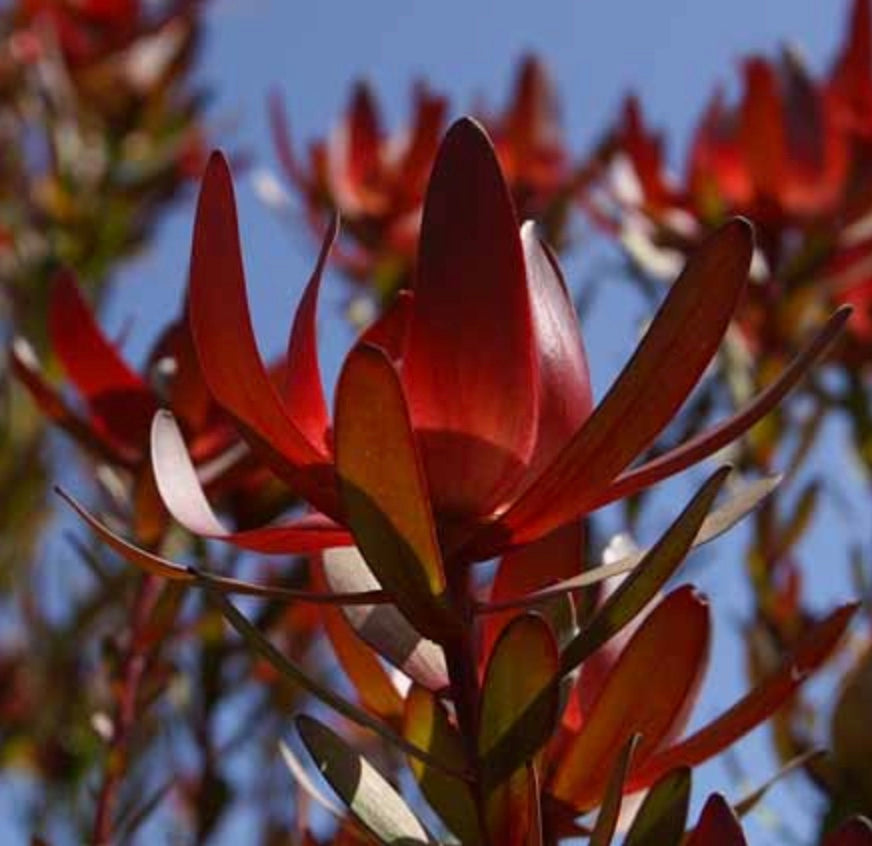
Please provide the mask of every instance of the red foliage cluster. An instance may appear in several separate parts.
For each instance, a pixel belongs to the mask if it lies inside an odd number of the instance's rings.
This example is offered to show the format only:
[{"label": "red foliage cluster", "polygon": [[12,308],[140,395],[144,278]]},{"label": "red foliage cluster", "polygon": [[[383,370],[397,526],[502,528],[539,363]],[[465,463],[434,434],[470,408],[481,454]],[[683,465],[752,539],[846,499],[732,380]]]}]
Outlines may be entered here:
[{"label": "red foliage cluster", "polygon": [[[595,409],[574,312],[555,259],[528,224],[520,228],[494,149],[475,122],[455,123],[441,145],[426,194],[414,286],[363,334],[343,363],[330,423],[316,356],[315,312],[323,268],[337,229],[331,228],[293,324],[282,380],[277,383],[260,358],[249,319],[231,180],[224,158],[212,156],[200,194],[191,263],[188,320],[206,387],[255,455],[317,510],[297,520],[259,529],[229,532],[210,508],[174,417],[160,411],[151,430],[156,484],[173,516],[191,531],[259,552],[323,552],[321,580],[329,592],[294,592],[294,598],[344,606],[346,622],[415,682],[402,707],[405,744],[427,797],[463,842],[526,843],[537,823],[558,836],[576,831],[573,817],[603,801],[610,763],[635,734],[643,735],[626,774],[626,790],[638,790],[716,753],[771,714],[832,651],[854,610],[847,605],[812,629],[782,669],[711,724],[679,742],[708,658],[708,604],[688,587],[672,592],[645,617],[638,617],[694,544],[710,539],[703,526],[726,474],[714,475],[655,546],[635,562],[634,572],[589,620],[577,622],[571,593],[606,577],[593,571],[580,581],[580,515],[685,469],[739,436],[771,409],[835,338],[847,315],[838,313],[767,391],[729,419],[649,463],[626,469],[672,418],[708,366],[744,290],[753,245],[748,225],[737,221],[722,228],[691,258],[632,359]],[[212,591],[288,597],[280,588],[209,576],[132,546],[80,509],[107,542],[145,571]],[[337,650],[361,697],[384,717],[388,680],[346,643]],[[307,720],[300,728],[313,755],[353,754],[325,727]],[[470,581],[472,564],[501,555],[491,603],[479,601]],[[584,661],[562,718],[558,719],[559,688]],[[454,772],[450,790],[427,787],[433,768]],[[555,625],[513,607],[537,606],[549,600]],[[224,599],[225,612],[236,627],[254,637],[243,617]],[[748,501],[715,518],[734,522],[750,506]],[[655,680],[639,671],[661,655]],[[680,630],[687,650],[673,648]],[[499,612],[483,629],[479,617]]]},{"label": "red foliage cluster", "polygon": [[856,0],[846,39],[828,76],[813,78],[797,54],[787,49],[777,61],[754,55],[743,63],[743,89],[737,104],[728,103],[722,91],[716,92],[698,123],[681,179],[672,178],[665,165],[661,139],[645,126],[639,101],[629,98],[611,141],[610,155],[615,167],[606,210],[594,207],[607,226],[615,228],[644,267],[656,273],[670,254],[689,254],[707,233],[735,214],[746,215],[758,224],[759,261],[739,323],[754,355],[780,357],[795,346],[798,334],[837,304],[850,303],[857,307],[850,334],[854,342],[842,349],[850,365],[868,360],[872,323],[872,243],[867,226],[872,204],[872,150],[868,107],[872,90],[872,60],[870,8],[867,0]]},{"label": "red foliage cluster", "polygon": [[[234,797],[222,774],[211,725],[238,678],[263,690],[267,715],[318,702],[342,718],[343,736],[314,716],[296,716],[299,738],[347,810],[324,798],[290,748],[284,751],[301,790],[338,818],[332,843],[432,843],[434,836],[378,769],[407,763],[443,835],[477,846],[542,846],[579,836],[607,846],[623,826],[627,846],[738,846],[746,842],[739,819],[760,796],[733,804],[714,793],[694,825],[688,817],[692,770],[773,716],[790,723],[800,684],[835,653],[859,604],[805,613],[792,548],[814,503],[782,521],[772,458],[792,430],[781,403],[833,346],[848,372],[872,356],[872,24],[869,0],[856,0],[847,42],[829,74],[814,79],[793,54],[745,61],[743,96],[733,105],[717,92],[698,125],[682,181],[667,175],[660,139],[647,128],[635,98],[595,157],[572,156],[563,138],[555,92],[537,58],[523,61],[507,108],[447,124],[448,102],[422,83],[414,88],[409,128],[388,134],[371,90],[360,82],[336,130],[298,156],[279,100],[270,102],[278,158],[322,247],[289,331],[286,356],[270,365],[260,355],[250,317],[231,169],[219,152],[206,161],[181,80],[195,39],[197,5],[23,0],[14,7],[15,34],[0,56],[0,95],[42,62],[56,62],[89,111],[80,121],[82,151],[93,114],[107,148],[127,151],[91,180],[114,199],[138,133],[166,89],[184,90],[154,124],[154,144],[128,195],[116,257],[144,236],[158,202],[176,190],[189,162],[203,169],[184,304],[136,371],[98,324],[71,270],[52,274],[44,320],[19,320],[18,333],[43,341],[45,365],[20,337],[10,346],[10,368],[38,406],[115,480],[104,516],[62,494],[109,548],[139,569],[113,658],[106,711],[92,714],[108,753],[97,793],[93,841],[101,844],[153,806],[137,796],[123,814],[119,797],[143,735],[174,672],[174,647],[196,666],[201,687],[193,728],[203,766],[173,779],[204,841]],[[584,207],[647,272],[670,270],[668,291],[632,356],[600,401],[595,403],[577,315],[555,251],[566,245],[569,212]],[[754,511],[758,621],[777,648],[754,663],[752,691],[691,732],[688,724],[709,664],[709,600],[692,586],[670,584],[688,555]],[[758,431],[765,417],[771,449],[738,448],[738,463],[764,477],[724,490],[729,468],[715,470],[649,549],[608,547],[601,563],[592,562],[587,524],[602,505],[639,500],[649,489]],[[330,259],[352,280],[380,292],[382,309],[347,352],[329,408],[318,356],[318,298]],[[728,365],[704,380],[735,323],[749,356],[753,387],[712,426],[707,406],[685,426],[692,392],[719,408]],[[15,253],[26,232],[39,232],[51,263],[80,264],[52,250],[44,220],[63,227],[73,203],[60,156],[44,203],[26,197],[25,227],[4,234],[0,248]],[[850,760],[857,714],[867,703],[865,659],[844,687],[834,718],[837,757]],[[19,652],[0,656],[10,692],[0,706],[17,730],[46,680],[26,675]],[[853,792],[834,815],[823,846],[870,846],[864,803]],[[277,555],[288,565],[251,577],[243,553]],[[219,612],[259,658],[239,669],[239,645],[215,625]],[[319,666],[327,646],[350,684],[340,694]],[[116,577],[98,561],[93,568],[115,611]],[[295,842],[318,842],[301,800]],[[136,59],[145,42],[162,57],[150,75]],[[164,131],[181,114],[184,139],[163,149]],[[84,251],[74,257],[92,271],[110,260]],[[264,601],[243,614],[233,594]],[[49,374],[56,361],[67,378],[60,386]],[[627,794],[640,794],[630,825]],[[845,334],[851,304],[861,313]],[[186,602],[195,587],[207,601]]]},{"label": "red foliage cluster", "polygon": [[[346,112],[328,139],[311,143],[305,164],[295,154],[280,99],[272,97],[270,111],[276,150],[285,175],[302,200],[310,226],[320,238],[334,209],[342,216],[343,234],[332,257],[353,281],[374,287],[386,297],[411,284],[426,186],[445,124],[449,101],[420,83],[412,91],[412,117],[407,128],[386,135],[373,93],[366,83],[357,83]],[[556,94],[541,62],[532,56],[522,61],[510,100],[503,112],[478,115],[488,130],[521,219],[534,218],[543,228],[548,241],[558,247],[565,239],[565,219],[581,176],[578,164],[571,161],[563,140]]]}]

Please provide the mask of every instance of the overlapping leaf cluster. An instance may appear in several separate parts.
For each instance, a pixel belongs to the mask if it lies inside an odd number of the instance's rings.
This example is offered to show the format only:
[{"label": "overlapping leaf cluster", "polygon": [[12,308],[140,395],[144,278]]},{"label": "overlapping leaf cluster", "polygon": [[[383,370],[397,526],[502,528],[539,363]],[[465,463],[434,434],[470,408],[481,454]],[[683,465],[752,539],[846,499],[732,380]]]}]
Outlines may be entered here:
[{"label": "overlapping leaf cluster", "polygon": [[[81,286],[98,266],[58,248],[51,261],[75,267],[50,274],[44,320],[19,321],[9,366],[45,416],[72,437],[96,469],[99,499],[62,494],[101,542],[80,550],[97,583],[75,615],[74,644],[88,642],[92,616],[119,626],[101,673],[87,673],[69,721],[92,724],[88,752],[76,761],[98,784],[85,827],[94,843],[124,841],[175,795],[198,842],[206,841],[234,805],[254,803],[263,842],[549,844],[584,836],[593,844],[744,844],[740,820],[767,788],[731,803],[716,793],[689,823],[691,771],[773,716],[787,768],[805,766],[834,798],[821,842],[829,846],[871,843],[862,719],[869,700],[865,659],[846,682],[835,717],[836,757],[814,755],[814,739],[800,732],[799,685],[837,651],[858,607],[854,603],[811,614],[800,599],[794,548],[813,509],[816,486],[779,493],[777,472],[795,475],[823,417],[847,410],[859,431],[869,405],[864,321],[848,321],[851,304],[865,310],[866,85],[872,86],[872,30],[866,1],[858,0],[845,52],[825,81],[811,80],[794,57],[747,62],[747,97],[735,111],[716,98],[699,131],[685,188],[674,186],[632,100],[621,126],[592,154],[574,156],[562,137],[555,94],[538,59],[524,60],[507,110],[448,123],[448,101],[421,84],[415,89],[412,127],[388,138],[369,88],[359,84],[339,129],[300,159],[277,97],[270,103],[277,154],[321,248],[279,360],[263,361],[250,319],[231,168],[221,153],[212,153],[201,180],[186,291],[177,317],[160,332],[142,370],[129,365],[92,315]],[[106,93],[106,130],[121,112],[140,126],[149,114],[130,57],[143,37],[168,50],[167,73],[186,52],[168,34],[187,21],[192,38],[195,7],[185,3],[148,25],[136,3],[24,3],[16,13],[24,50],[45,32],[89,105]],[[595,402],[576,312],[556,254],[571,238],[573,215],[585,213],[621,242],[641,273],[673,267],[643,339],[608,391]],[[755,532],[749,559],[757,597],[749,692],[692,732],[687,727],[710,661],[709,599],[674,578],[688,555],[752,512]],[[732,446],[743,477],[727,486],[729,467],[714,470],[647,550],[618,539],[599,557],[590,538],[594,511],[622,502],[632,516],[654,486]],[[375,318],[357,330],[328,403],[318,358],[318,298],[330,262],[361,288],[375,292]],[[163,192],[127,195],[133,212],[115,257],[143,237]],[[297,787],[293,816],[271,807],[290,781],[271,768],[277,736],[293,727],[296,740],[282,750]],[[6,702],[28,735],[27,704],[41,695],[16,664]],[[161,777],[161,752],[182,734],[199,760]],[[248,785],[234,781],[225,762],[240,745],[263,766]],[[819,365],[850,372],[849,391],[835,397],[814,376]],[[201,147],[179,143],[151,151],[175,170]],[[230,706],[240,732],[220,741],[217,717]],[[297,741],[344,804],[325,796]],[[795,388],[818,403],[813,415],[787,397]],[[67,377],[60,387],[46,363],[53,356]],[[17,230],[9,238],[14,253],[28,238]],[[97,224],[120,219],[97,208]],[[417,787],[399,790],[405,771]]]}]

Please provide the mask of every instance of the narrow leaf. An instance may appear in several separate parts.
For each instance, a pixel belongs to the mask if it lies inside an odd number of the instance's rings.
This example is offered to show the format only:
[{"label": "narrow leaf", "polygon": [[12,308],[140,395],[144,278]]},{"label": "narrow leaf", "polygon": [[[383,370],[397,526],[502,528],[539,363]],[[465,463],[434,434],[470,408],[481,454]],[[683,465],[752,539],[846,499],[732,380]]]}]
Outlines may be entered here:
[{"label": "narrow leaf", "polygon": [[[129,563],[148,573],[176,582],[193,584],[197,581],[189,568],[136,546],[109,529],[64,490],[56,488],[57,492],[105,543]],[[363,604],[368,606],[374,603],[387,602],[387,597],[379,590],[345,594],[333,592],[320,593],[311,591],[259,584],[222,576],[211,576],[211,583],[216,591],[255,596],[262,598],[305,601],[317,604],[344,605]]]},{"label": "narrow leaf", "polygon": [[298,731],[318,769],[355,816],[382,844],[427,844],[432,842],[423,826],[408,807],[402,798],[366,759],[346,744],[344,740],[317,720],[302,714],[295,719]]},{"label": "narrow leaf", "polygon": [[632,620],[653,598],[684,560],[730,470],[724,467],[715,472],[699,490],[684,510],[657,543],[643,558],[631,574],[622,583],[585,627],[564,650],[561,661],[561,674],[570,672]]},{"label": "narrow leaf", "polygon": [[[462,771],[468,767],[463,742],[457,730],[450,721],[445,708],[432,692],[418,685],[413,685],[406,699],[403,732],[408,741],[440,758],[447,769]],[[409,758],[410,767],[427,801],[449,830],[466,846],[475,846],[482,842],[475,797],[471,786],[465,782],[447,775],[442,771],[428,766],[416,759]]]},{"label": "narrow leaf", "polygon": [[[623,557],[617,561],[588,570],[578,575],[523,596],[495,600],[477,605],[477,613],[490,614],[510,609],[532,607],[550,598],[579,590],[636,569],[652,550],[644,550]],[[691,550],[710,542],[731,528],[749,513],[776,488],[780,481],[780,477],[768,477],[743,485],[727,502],[710,512],[701,525],[691,546]]]},{"label": "narrow leaf", "polygon": [[445,604],[446,586],[427,485],[398,372],[383,350],[376,347],[356,346],[347,357],[337,386],[335,419],[336,467],[345,515],[360,550],[381,585],[411,621],[430,637],[443,633],[447,619]]},{"label": "narrow leaf", "polygon": [[623,796],[625,783],[634,751],[641,737],[639,734],[633,734],[625,744],[615,762],[604,793],[595,825],[588,846],[610,846],[618,824]]},{"label": "narrow leaf", "polygon": [[528,542],[590,509],[587,504],[646,448],[674,416],[714,356],[745,287],[752,249],[752,233],[748,222],[734,219],[711,236],[692,257],[671,290],[633,356],[607,394],[571,440],[499,521],[518,542]]},{"label": "narrow leaf", "polygon": [[[440,769],[440,761],[407,741],[383,723],[336,694],[309,676],[305,671],[279,651],[213,584],[211,578],[199,572],[194,572],[195,577],[213,603],[248,644],[282,675],[305,690],[335,711],[361,727],[369,729],[400,750]],[[451,773],[458,777],[465,777],[463,773]]]},{"label": "narrow leaf", "polygon": [[768,718],[784,704],[808,676],[826,661],[838,644],[858,606],[856,603],[839,607],[807,632],[782,667],[760,683],[756,688],[713,721],[679,743],[654,754],[632,774],[630,788],[637,789],[649,784],[665,772],[679,765],[694,766],[717,754]]},{"label": "narrow leaf", "polygon": [[813,364],[823,357],[843,330],[852,310],[848,305],[837,310],[822,328],[782,373],[742,409],[732,416],[655,459],[623,474],[587,504],[587,510],[592,510],[629,495],[677,473],[706,458],[735,440],[773,410],[809,371]]},{"label": "narrow leaf", "polygon": [[326,452],[328,448],[327,435],[329,419],[319,364],[316,321],[319,289],[330,250],[337,237],[339,226],[338,216],[334,214],[330,219],[322,244],[315,268],[297,309],[288,343],[285,379],[285,404],[296,425],[309,442]]},{"label": "narrow leaf", "polygon": [[624,841],[624,846],[679,846],[684,835],[691,788],[691,772],[689,768],[679,768],[664,775],[651,789],[645,798]]}]

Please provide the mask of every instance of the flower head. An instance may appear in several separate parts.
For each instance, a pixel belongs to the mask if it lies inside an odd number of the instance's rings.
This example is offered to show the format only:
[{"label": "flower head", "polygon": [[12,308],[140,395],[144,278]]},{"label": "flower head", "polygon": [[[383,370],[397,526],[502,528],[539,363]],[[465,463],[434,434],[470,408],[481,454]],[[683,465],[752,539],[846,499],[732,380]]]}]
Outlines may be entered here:
[{"label": "flower head", "polygon": [[425,203],[415,285],[354,345],[341,370],[331,424],[318,367],[314,324],[318,285],[335,230],[328,235],[290,333],[285,383],[277,388],[260,359],[249,318],[230,173],[222,157],[212,156],[200,196],[192,255],[188,317],[207,388],[257,454],[329,521],[267,528],[241,538],[223,531],[200,492],[195,474],[179,470],[180,443],[168,418],[158,419],[153,444],[156,479],[171,513],[191,529],[257,548],[289,551],[335,546],[339,526],[347,527],[379,581],[408,613],[420,603],[437,608],[449,571],[543,537],[585,513],[682,470],[736,438],[772,407],[828,344],[847,315],[839,315],[791,367],[756,400],[732,418],[646,465],[627,469],[671,419],[710,362],[743,291],[751,252],[751,229],[741,221],[730,223],[703,245],[674,286],[633,357],[601,403],[593,409],[587,367],[574,311],[554,258],[527,223],[520,230],[494,151],[482,129],[469,119],[454,124],[440,147]]}]

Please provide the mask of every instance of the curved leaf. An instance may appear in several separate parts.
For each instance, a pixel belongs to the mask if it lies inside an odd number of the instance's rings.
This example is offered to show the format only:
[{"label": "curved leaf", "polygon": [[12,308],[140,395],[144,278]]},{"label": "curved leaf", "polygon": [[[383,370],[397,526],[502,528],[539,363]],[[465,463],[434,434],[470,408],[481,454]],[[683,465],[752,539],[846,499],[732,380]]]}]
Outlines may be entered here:
[{"label": "curved leaf", "polygon": [[809,629],[780,669],[765,679],[751,692],[714,720],[677,744],[655,753],[631,775],[630,789],[638,789],[649,784],[663,773],[679,765],[694,766],[722,751],[752,729],[767,719],[784,704],[811,672],[823,664],[836,648],[858,605],[850,604],[839,608]]},{"label": "curved leaf", "polygon": [[843,330],[852,310],[847,305],[835,312],[823,327],[780,375],[738,412],[715,426],[698,434],[678,447],[620,476],[600,493],[592,498],[586,508],[591,510],[627,496],[679,472],[704,459],[735,440],[773,410],[809,371],[813,364],[824,356]]},{"label": "curved leaf", "polygon": [[585,810],[599,804],[605,789],[610,763],[617,749],[621,749],[634,734],[642,735],[634,756],[639,765],[670,737],[682,728],[696,697],[708,660],[710,629],[708,603],[688,586],[673,592],[660,602],[632,637],[604,682],[600,693],[578,733],[567,744],[556,767],[549,789],[560,800],[580,810]]},{"label": "curved leaf", "polygon": [[398,373],[384,351],[376,347],[356,346],[347,357],[337,385],[335,422],[336,468],[346,520],[363,555],[381,585],[411,621],[429,636],[443,632],[447,621],[445,577],[423,469]]},{"label": "curved leaf", "polygon": [[624,841],[624,846],[679,846],[683,838],[688,810],[692,778],[690,768],[679,768],[664,775],[651,789],[645,798]]},{"label": "curved leaf", "polygon": [[[406,699],[403,729],[404,736],[413,744],[440,758],[448,769],[463,770],[468,767],[462,739],[452,724],[444,707],[432,692],[414,683]],[[476,846],[482,842],[475,796],[470,785],[411,757],[409,764],[424,796],[446,826],[466,846]]]},{"label": "curved leaf", "polygon": [[646,553],[634,570],[609,597],[605,603],[584,628],[563,651],[560,670],[564,675],[570,672],[626,625],[648,604],[684,560],[730,470],[726,467],[715,472],[700,489],[676,520],[653,547]]},{"label": "curved leaf", "polygon": [[284,525],[270,526],[238,532],[229,531],[216,516],[207,499],[177,423],[171,412],[161,409],[154,416],[151,432],[152,463],[156,484],[166,508],[181,525],[194,534],[220,540],[257,552],[281,554],[310,552],[329,547],[350,543],[351,537],[348,531],[322,515],[311,515]]},{"label": "curved leaf", "polygon": [[[173,581],[193,584],[197,579],[189,568],[136,546],[120,536],[103,524],[69,494],[60,488],[55,488],[57,492],[105,543],[129,563],[148,573]],[[269,585],[264,585],[221,576],[209,577],[215,589],[223,592],[277,599],[306,601],[317,604],[321,603],[335,605],[363,604],[368,606],[374,603],[387,602],[387,598],[381,590],[344,594],[333,592],[321,593]]]},{"label": "curved leaf", "polygon": [[400,796],[366,759],[346,744],[344,740],[317,720],[305,715],[296,718],[296,724],[301,737],[318,769],[355,816],[381,843],[407,846],[432,843],[427,832]]},{"label": "curved leaf", "polygon": [[197,206],[191,257],[189,297],[189,321],[204,378],[214,399],[237,423],[241,431],[281,478],[285,479],[319,509],[331,515],[336,512],[335,492],[324,476],[323,466],[327,459],[322,447],[311,442],[298,427],[288,412],[269,375],[258,350],[248,307],[234,193],[229,166],[222,154],[213,152],[205,171]]},{"label": "curved leaf", "polygon": [[752,251],[752,235],[749,223],[737,219],[725,225],[702,244],[675,282],[639,346],[607,394],[561,452],[533,482],[499,521],[499,527],[509,530],[515,542],[531,541],[586,511],[588,503],[645,449],[674,416],[714,356],[745,287]]},{"label": "curved leaf", "polygon": [[[507,610],[532,607],[546,600],[579,590],[636,569],[652,550],[643,550],[622,557],[616,561],[590,569],[573,577],[525,595],[491,600],[477,605],[477,614],[492,614]],[[691,550],[710,542],[731,528],[748,514],[775,489],[780,482],[780,477],[768,477],[743,485],[721,506],[714,509],[706,516],[691,545]],[[533,543],[534,547],[544,542],[548,538]]]}]

